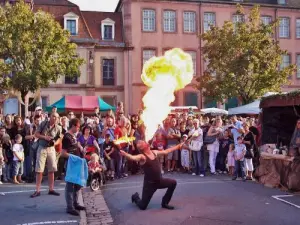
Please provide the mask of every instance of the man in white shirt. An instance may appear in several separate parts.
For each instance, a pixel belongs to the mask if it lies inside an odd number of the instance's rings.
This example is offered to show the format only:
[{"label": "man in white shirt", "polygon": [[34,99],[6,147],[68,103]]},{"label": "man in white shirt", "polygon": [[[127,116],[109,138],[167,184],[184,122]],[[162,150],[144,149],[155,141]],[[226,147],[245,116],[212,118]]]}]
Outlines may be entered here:
[{"label": "man in white shirt", "polygon": [[231,117],[231,120],[233,124],[231,127],[231,132],[233,136],[235,145],[237,144],[237,138],[241,136],[244,132],[242,124],[242,122],[237,120],[237,118],[235,115]]}]

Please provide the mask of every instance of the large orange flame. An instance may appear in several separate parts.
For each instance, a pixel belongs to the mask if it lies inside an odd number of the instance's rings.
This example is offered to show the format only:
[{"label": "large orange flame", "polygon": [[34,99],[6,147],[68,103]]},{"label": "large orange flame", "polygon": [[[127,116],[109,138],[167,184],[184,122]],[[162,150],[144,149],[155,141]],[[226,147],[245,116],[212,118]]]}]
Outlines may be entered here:
[{"label": "large orange flame", "polygon": [[170,104],[175,100],[174,92],[183,88],[192,81],[194,72],[193,69],[193,64],[191,56],[180,49],[176,48],[166,52],[164,56],[158,57],[153,57],[144,64],[143,71],[141,77],[143,81],[149,88],[143,99],[145,108],[142,115],[142,119],[146,128],[145,135],[146,141],[150,140],[155,133],[159,124],[167,117],[171,110]]}]

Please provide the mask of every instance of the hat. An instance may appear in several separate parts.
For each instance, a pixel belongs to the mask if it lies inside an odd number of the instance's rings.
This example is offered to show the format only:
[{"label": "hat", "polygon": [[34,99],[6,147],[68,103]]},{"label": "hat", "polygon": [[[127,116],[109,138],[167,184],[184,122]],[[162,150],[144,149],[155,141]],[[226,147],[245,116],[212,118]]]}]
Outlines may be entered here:
[{"label": "hat", "polygon": [[41,106],[37,106],[35,109],[35,111],[42,110],[42,107]]},{"label": "hat", "polygon": [[189,135],[185,134],[181,137],[185,137],[188,138],[188,136]]}]

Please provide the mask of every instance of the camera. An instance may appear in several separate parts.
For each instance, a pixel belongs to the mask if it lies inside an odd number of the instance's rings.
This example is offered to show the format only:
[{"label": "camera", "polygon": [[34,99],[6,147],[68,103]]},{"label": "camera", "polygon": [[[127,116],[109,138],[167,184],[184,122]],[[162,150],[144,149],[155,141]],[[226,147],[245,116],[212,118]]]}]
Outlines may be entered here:
[{"label": "camera", "polygon": [[48,147],[52,147],[56,144],[54,143],[60,138],[58,137],[54,137],[56,138],[52,138],[48,143]]}]

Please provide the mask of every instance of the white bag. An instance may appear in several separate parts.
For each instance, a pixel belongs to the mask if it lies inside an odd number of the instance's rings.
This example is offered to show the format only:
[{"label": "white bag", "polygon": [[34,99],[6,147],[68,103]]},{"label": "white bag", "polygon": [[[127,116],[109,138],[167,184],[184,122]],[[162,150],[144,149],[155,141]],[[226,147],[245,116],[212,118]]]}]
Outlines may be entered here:
[{"label": "white bag", "polygon": [[200,151],[202,147],[202,142],[194,140],[192,140],[189,144],[189,149],[193,151]]}]

